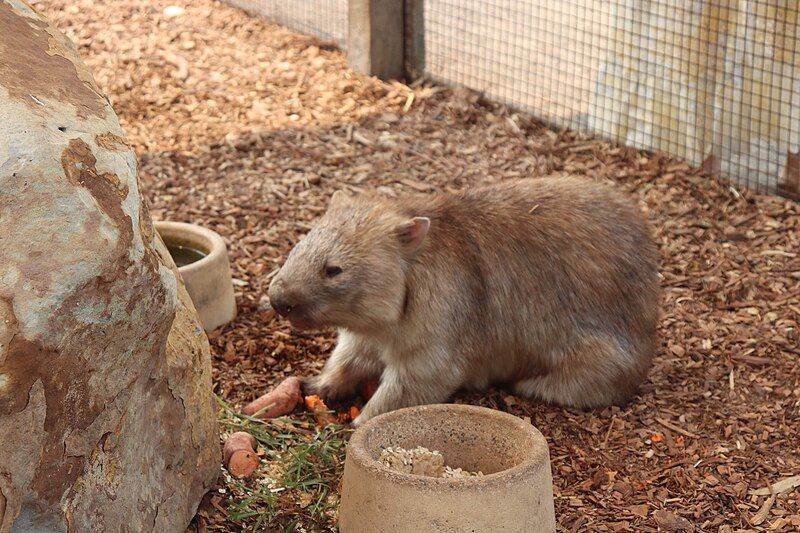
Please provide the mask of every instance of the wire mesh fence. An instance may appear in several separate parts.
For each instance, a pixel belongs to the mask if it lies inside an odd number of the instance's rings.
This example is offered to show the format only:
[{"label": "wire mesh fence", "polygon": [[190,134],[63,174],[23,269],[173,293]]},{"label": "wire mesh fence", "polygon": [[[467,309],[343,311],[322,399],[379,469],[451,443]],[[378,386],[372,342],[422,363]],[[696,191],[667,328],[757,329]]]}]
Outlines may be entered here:
[{"label": "wire mesh fence", "polygon": [[800,184],[798,158],[800,147],[800,7],[795,0],[756,0],[736,2],[713,0],[427,0],[421,3],[422,16],[414,18],[423,36],[418,70],[439,81],[484,91],[486,96],[526,110],[556,126],[592,132],[638,148],[664,151],[731,179],[735,184],[757,190],[792,194]]},{"label": "wire mesh fence", "polygon": [[275,22],[300,32],[315,36],[324,41],[334,43],[345,50],[347,42],[347,8],[348,0],[226,0],[230,4],[267,18]]},{"label": "wire mesh fence", "polygon": [[480,91],[488,97],[529,111],[558,127],[585,127],[593,86],[604,50],[608,49],[611,3],[603,0],[564,1],[558,0],[494,0],[487,2],[474,2],[470,0],[426,0],[422,5],[423,51],[419,71],[437,81],[464,86]]},{"label": "wire mesh fence", "polygon": [[259,4],[259,12],[299,30],[321,36],[329,35],[342,46],[346,45],[348,5],[355,1],[372,6],[391,1],[404,2],[406,17],[391,24],[403,24],[408,72],[447,84],[467,87],[484,93],[486,97],[521,109],[553,125],[596,134],[638,148],[662,151],[713,172],[739,186],[763,192],[777,192],[800,200],[800,4],[795,0],[505,0],[231,0],[236,4]]}]

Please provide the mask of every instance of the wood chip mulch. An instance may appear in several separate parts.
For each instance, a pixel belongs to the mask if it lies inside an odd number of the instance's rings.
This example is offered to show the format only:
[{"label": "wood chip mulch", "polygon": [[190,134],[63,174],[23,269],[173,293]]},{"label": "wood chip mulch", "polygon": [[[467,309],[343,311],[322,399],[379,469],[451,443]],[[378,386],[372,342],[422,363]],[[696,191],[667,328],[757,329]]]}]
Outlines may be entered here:
[{"label": "wood chip mulch", "polygon": [[[142,180],[155,217],[204,224],[222,234],[229,244],[240,314],[235,323],[213,334],[215,392],[233,404],[245,404],[288,375],[315,373],[334,344],[331,333],[294,333],[265,306],[264,293],[283,256],[325,208],[329,194],[337,188],[378,189],[388,194],[458,189],[505,178],[566,172],[615,181],[639,201],[650,217],[661,250],[664,297],[660,353],[640,396],[628,406],[589,412],[570,411],[529,402],[500,391],[456,398],[528,416],[550,443],[558,522],[563,531],[800,531],[800,490],[793,485],[775,494],[763,488],[800,473],[800,205],[777,197],[754,196],[728,187],[679,162],[565,132],[557,133],[468,92],[425,85],[387,84],[350,72],[340,51],[212,0],[176,3],[186,11],[177,15],[162,0],[40,0],[35,4],[72,38],[114,105],[139,156]],[[215,530],[239,531],[219,507],[204,527]]]}]

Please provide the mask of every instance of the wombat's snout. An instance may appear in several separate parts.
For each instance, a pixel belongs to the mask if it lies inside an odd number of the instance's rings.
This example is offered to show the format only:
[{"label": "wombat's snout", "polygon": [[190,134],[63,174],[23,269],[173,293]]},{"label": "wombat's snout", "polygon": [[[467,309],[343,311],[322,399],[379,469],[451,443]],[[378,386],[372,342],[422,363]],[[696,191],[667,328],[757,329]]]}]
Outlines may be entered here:
[{"label": "wombat's snout", "polygon": [[297,315],[299,310],[301,310],[303,302],[303,298],[295,291],[288,290],[281,278],[277,277],[272,281],[268,290],[268,297],[272,308],[280,315],[285,318],[289,318],[292,314]]},{"label": "wombat's snout", "polygon": [[286,294],[282,282],[278,276],[271,283],[268,290],[268,297],[271,306],[275,312],[284,317],[286,317],[292,310],[293,306]]}]

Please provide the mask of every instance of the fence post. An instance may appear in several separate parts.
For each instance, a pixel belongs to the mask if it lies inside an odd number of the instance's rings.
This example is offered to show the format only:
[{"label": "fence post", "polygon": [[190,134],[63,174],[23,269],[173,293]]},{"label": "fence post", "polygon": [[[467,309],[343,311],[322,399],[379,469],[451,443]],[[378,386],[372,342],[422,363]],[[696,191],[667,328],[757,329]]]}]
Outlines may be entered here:
[{"label": "fence post", "polygon": [[405,65],[404,64],[406,79],[412,80],[420,77],[425,70],[424,13],[424,0],[405,0],[404,4],[404,13]]},{"label": "fence post", "polygon": [[787,149],[786,164],[784,173],[782,177],[784,179],[778,182],[777,189],[778,194],[796,201],[800,201],[800,152],[792,152]]},{"label": "fence post", "polygon": [[404,31],[403,0],[348,0],[348,25],[347,56],[349,64],[354,70],[386,80],[391,79],[402,79],[404,74]]}]

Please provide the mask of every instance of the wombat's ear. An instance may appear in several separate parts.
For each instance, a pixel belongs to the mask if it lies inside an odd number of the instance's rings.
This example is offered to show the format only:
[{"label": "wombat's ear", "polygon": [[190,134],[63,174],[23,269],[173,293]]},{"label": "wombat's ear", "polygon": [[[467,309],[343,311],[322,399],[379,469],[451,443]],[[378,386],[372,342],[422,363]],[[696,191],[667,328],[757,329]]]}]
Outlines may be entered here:
[{"label": "wombat's ear", "polygon": [[349,195],[341,190],[337,190],[332,194],[329,204],[329,208],[337,205],[341,205],[345,200],[349,199]]},{"label": "wombat's ear", "polygon": [[415,217],[398,225],[395,230],[397,236],[404,251],[410,254],[416,252],[424,240],[428,232],[430,225],[430,219],[426,217]]}]

